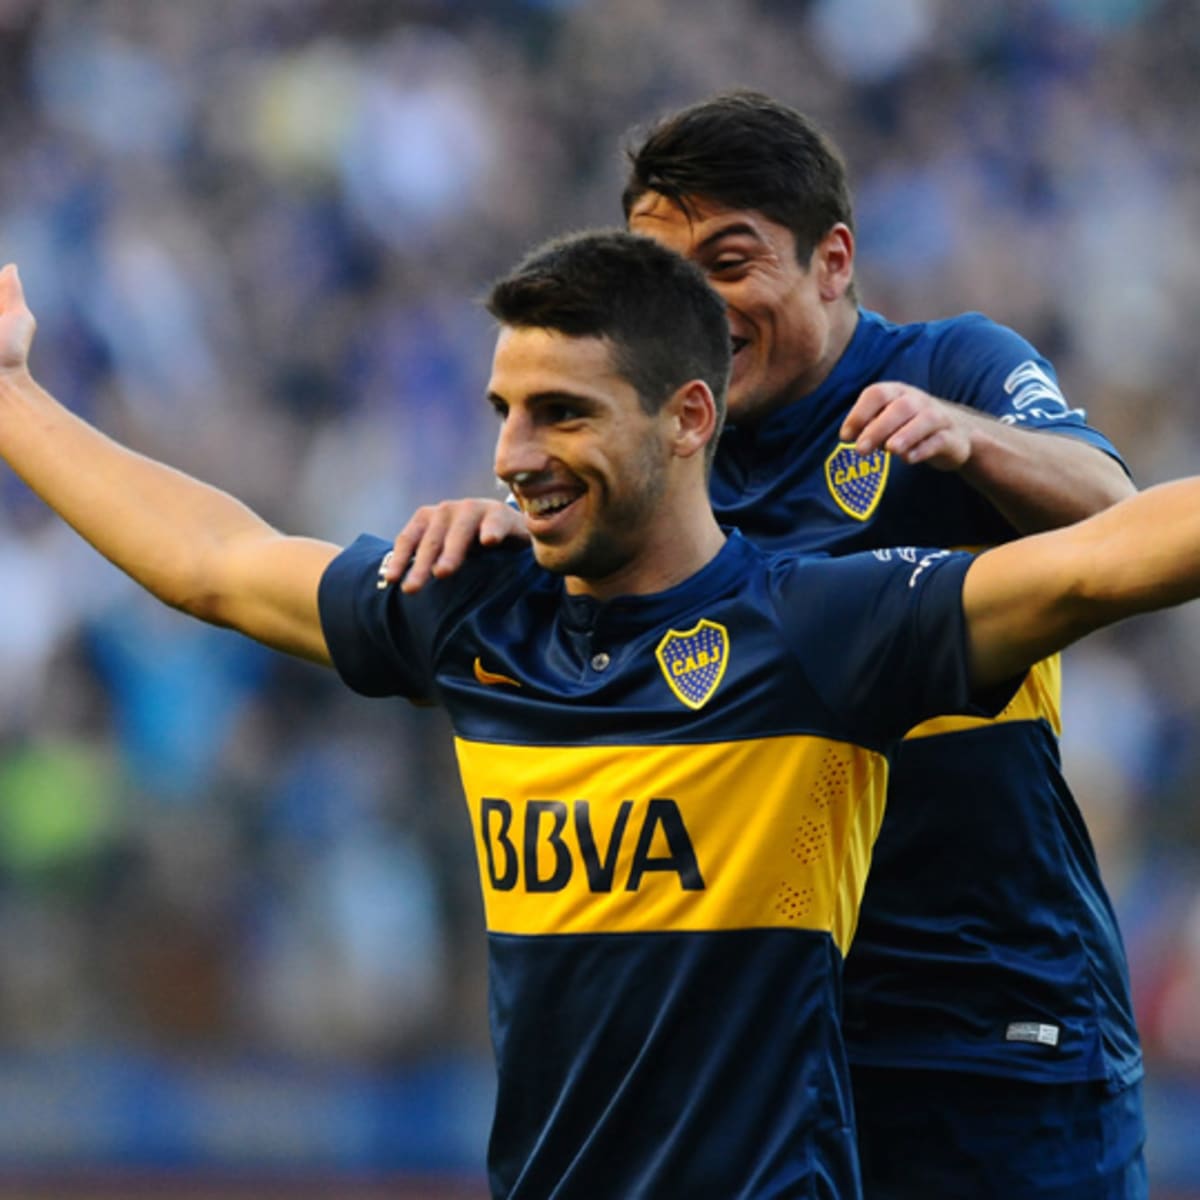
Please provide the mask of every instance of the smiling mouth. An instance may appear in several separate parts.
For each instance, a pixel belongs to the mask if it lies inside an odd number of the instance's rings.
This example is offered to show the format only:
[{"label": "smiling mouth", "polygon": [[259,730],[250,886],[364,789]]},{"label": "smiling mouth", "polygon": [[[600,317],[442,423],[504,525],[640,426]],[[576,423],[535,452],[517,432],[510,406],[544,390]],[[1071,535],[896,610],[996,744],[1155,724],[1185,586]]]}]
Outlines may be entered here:
[{"label": "smiling mouth", "polygon": [[578,498],[578,494],[568,494],[558,493],[551,495],[521,498],[522,506],[527,515],[537,518],[544,518],[553,516],[569,507]]},{"label": "smiling mouth", "polygon": [[535,492],[524,491],[518,486],[513,489],[514,496],[518,502],[531,532],[546,531],[554,527],[559,517],[574,506],[575,502],[584,494],[585,489],[559,486],[544,486]]}]

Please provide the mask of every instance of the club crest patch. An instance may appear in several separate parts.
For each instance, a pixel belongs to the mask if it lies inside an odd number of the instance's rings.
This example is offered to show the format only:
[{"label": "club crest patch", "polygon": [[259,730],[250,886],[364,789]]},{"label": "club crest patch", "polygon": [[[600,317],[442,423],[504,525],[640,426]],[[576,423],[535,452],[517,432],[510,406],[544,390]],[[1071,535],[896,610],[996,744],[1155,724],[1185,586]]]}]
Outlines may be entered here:
[{"label": "club crest patch", "polygon": [[729,655],[729,639],[726,627],[703,618],[692,629],[681,632],[670,629],[657,646],[655,654],[668,685],[679,700],[691,709],[698,710],[712,697],[725,673]]},{"label": "club crest patch", "polygon": [[846,514],[860,521],[866,521],[874,512],[884,491],[890,467],[890,454],[881,448],[868,455],[860,455],[850,443],[840,442],[825,463],[825,474],[828,487],[835,502]]}]

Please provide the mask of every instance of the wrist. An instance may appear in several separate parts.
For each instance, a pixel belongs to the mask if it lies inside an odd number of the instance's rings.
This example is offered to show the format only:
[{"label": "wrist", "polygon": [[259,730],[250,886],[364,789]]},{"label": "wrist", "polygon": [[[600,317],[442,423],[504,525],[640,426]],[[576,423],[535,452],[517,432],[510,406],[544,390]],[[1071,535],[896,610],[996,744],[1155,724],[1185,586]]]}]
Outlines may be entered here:
[{"label": "wrist", "polygon": [[989,479],[1011,451],[1005,436],[1007,428],[997,419],[962,405],[961,426],[963,434],[963,457],[958,469],[968,481]]}]

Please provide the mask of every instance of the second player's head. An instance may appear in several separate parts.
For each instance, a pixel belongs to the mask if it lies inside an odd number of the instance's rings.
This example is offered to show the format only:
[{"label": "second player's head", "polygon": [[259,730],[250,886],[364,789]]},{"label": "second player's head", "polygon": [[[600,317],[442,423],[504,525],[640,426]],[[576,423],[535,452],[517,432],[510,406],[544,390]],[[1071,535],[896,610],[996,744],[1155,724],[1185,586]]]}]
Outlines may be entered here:
[{"label": "second player's head", "polygon": [[809,392],[821,382],[843,349],[854,319],[852,203],[844,165],[835,147],[803,114],[760,93],[736,92],[717,96],[662,118],[629,153],[629,174],[622,200],[629,228],[659,240],[699,264],[728,306],[736,354],[728,406],[734,420],[753,420]]}]

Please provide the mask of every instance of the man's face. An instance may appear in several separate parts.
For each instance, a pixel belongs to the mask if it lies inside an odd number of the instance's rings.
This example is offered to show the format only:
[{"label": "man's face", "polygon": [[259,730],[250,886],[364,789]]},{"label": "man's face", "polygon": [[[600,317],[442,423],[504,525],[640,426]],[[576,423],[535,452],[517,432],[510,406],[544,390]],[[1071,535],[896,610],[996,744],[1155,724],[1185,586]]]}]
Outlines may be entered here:
[{"label": "man's face", "polygon": [[662,195],[651,190],[638,199],[629,216],[629,230],[658,241],[699,265],[727,305],[734,355],[727,413],[734,422],[750,422],[812,391],[828,373],[842,348],[831,335],[831,305],[845,289],[830,288],[819,250],[808,268],[798,263],[792,231],[752,209],[735,209],[701,198],[688,198],[690,213]]},{"label": "man's face", "polygon": [[[615,587],[634,570],[666,487],[668,456],[664,414],[646,415],[631,384],[615,370],[610,343],[599,337],[572,337],[543,328],[506,328],[499,334],[487,396],[501,421],[495,456],[495,472],[510,488],[525,517],[538,564],[557,573]],[[568,580],[569,591],[594,591],[592,586],[575,586]]]}]

